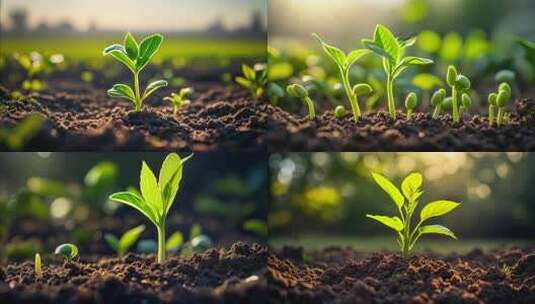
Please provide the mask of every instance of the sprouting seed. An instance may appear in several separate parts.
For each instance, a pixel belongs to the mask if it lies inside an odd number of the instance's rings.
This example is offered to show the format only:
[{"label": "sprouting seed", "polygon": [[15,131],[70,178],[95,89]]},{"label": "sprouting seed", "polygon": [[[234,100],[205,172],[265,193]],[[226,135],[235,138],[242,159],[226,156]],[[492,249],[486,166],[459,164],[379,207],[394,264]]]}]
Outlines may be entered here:
[{"label": "sprouting seed", "polygon": [[460,116],[461,116],[470,108],[472,104],[472,100],[469,94],[467,93],[463,93],[461,99],[461,105],[459,111]]},{"label": "sprouting seed", "polygon": [[315,109],[314,104],[312,100],[309,96],[309,94],[307,90],[304,86],[297,84],[292,84],[288,86],[287,87],[287,93],[291,96],[295,98],[297,98],[301,100],[306,104],[308,111],[308,115],[310,120],[314,120],[315,118]]},{"label": "sprouting seed", "polygon": [[405,105],[407,112],[407,117],[406,115],[407,120],[410,120],[413,112],[417,105],[417,97],[416,93],[412,92],[408,94],[405,100]]},{"label": "sprouting seed", "polygon": [[495,109],[497,105],[497,102],[496,104],[498,94],[493,92],[488,95],[488,122],[490,127],[492,127],[494,123],[495,117]]},{"label": "sprouting seed", "polygon": [[193,91],[193,89],[188,87],[189,88],[183,88],[177,93],[172,93],[171,96],[165,97],[164,100],[167,101],[171,102],[173,105],[174,111],[174,115],[176,115],[177,114],[179,109],[186,105],[190,104],[191,101],[188,99],[190,95]]},{"label": "sprouting seed", "polygon": [[34,263],[35,273],[36,277],[42,277],[42,264],[41,257],[39,253],[36,253],[35,256]]},{"label": "sprouting seed", "polygon": [[451,88],[452,92],[451,96],[452,100],[452,116],[454,123],[460,122],[460,109],[462,100],[460,99],[464,93],[467,93],[471,86],[470,80],[464,75],[458,74],[458,73],[455,67],[451,65],[448,68],[446,79],[448,84]]},{"label": "sprouting seed", "polygon": [[431,103],[434,108],[432,119],[437,119],[439,116],[441,112],[445,98],[446,94],[446,90],[444,89],[439,89],[433,94],[431,99]]},{"label": "sprouting seed", "polygon": [[64,257],[68,260],[71,260],[78,256],[79,251],[77,247],[73,244],[65,243],[67,244],[62,244],[58,246],[55,250],[55,255],[60,255]]},{"label": "sprouting seed", "polygon": [[339,105],[335,108],[335,116],[336,118],[341,119],[346,115],[346,111],[344,107],[345,106]]}]

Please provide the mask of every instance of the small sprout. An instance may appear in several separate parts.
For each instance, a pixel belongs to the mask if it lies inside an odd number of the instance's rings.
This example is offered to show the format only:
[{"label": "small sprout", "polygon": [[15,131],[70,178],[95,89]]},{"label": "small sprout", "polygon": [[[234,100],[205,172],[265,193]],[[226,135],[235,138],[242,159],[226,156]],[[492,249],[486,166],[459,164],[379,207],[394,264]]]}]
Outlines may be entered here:
[{"label": "small sprout", "polygon": [[165,159],[161,167],[158,181],[148,165],[143,160],[140,176],[140,195],[135,191],[120,192],[110,195],[110,200],[122,203],[136,209],[151,221],[157,227],[158,243],[158,251],[157,262],[162,264],[165,260],[166,248],[166,218],[175,200],[176,195],[179,189],[182,177],[183,165],[192,156],[182,159],[177,153],[171,153]]},{"label": "small sprout", "polygon": [[309,119],[314,121],[315,117],[315,109],[314,104],[310,97],[309,96],[307,89],[305,87],[298,84],[292,84],[288,86],[287,87],[287,93],[291,96],[295,98],[301,99],[307,106]]},{"label": "small sprout", "polygon": [[35,274],[37,278],[42,277],[42,264],[41,257],[39,253],[36,253],[35,256],[34,262]]},{"label": "small sprout", "polygon": [[408,94],[405,100],[405,106],[407,110],[407,119],[408,121],[411,117],[413,112],[417,105],[417,97],[416,93],[412,92]]},{"label": "small sprout", "polygon": [[421,225],[429,219],[447,214],[459,206],[459,203],[447,200],[439,200],[431,202],[424,206],[420,212],[420,219],[415,227],[411,227],[411,219],[419,203],[419,200],[423,192],[422,188],[423,178],[420,173],[411,173],[404,179],[401,185],[401,190],[396,187],[389,179],[380,174],[372,173],[372,176],[376,183],[390,196],[399,212],[400,216],[366,215],[367,217],[375,220],[396,231],[398,236],[397,240],[400,247],[403,258],[408,258],[412,249],[420,237],[426,234],[439,234],[448,236],[452,238],[457,239],[454,233],[446,227],[439,225]]},{"label": "small sprout", "polygon": [[488,99],[488,118],[489,126],[492,127],[494,123],[495,117],[495,109],[497,105],[497,102],[496,104],[498,94],[493,92],[494,93],[489,94]]},{"label": "small sprout", "polygon": [[469,94],[467,93],[463,93],[461,99],[460,115],[462,116],[471,106],[472,104],[472,100]]},{"label": "small sprout", "polygon": [[135,112],[141,111],[143,103],[149,96],[159,89],[168,85],[168,81],[160,80],[150,83],[146,88],[142,96],[141,94],[140,87],[139,74],[150,62],[155,55],[159,50],[164,38],[161,34],[153,34],[143,39],[139,45],[131,33],[127,33],[124,39],[124,45],[118,44],[114,44],[107,47],[103,50],[103,56],[110,55],[123,64],[133,73],[134,79],[134,89],[125,84],[116,84],[107,92],[110,97],[115,98],[124,98],[133,102],[135,106]]},{"label": "small sprout", "polygon": [[67,243],[68,244],[62,244],[58,246],[55,250],[55,255],[60,255],[64,257],[69,261],[73,259],[78,255],[79,251],[78,249],[75,245]]},{"label": "small sprout", "polygon": [[373,40],[367,39],[362,40],[363,45],[381,57],[382,57],[383,67],[386,75],[387,101],[388,111],[392,119],[396,119],[396,111],[394,91],[394,80],[411,65],[425,65],[433,63],[431,59],[410,56],[404,57],[407,48],[411,46],[416,42],[416,38],[412,38],[407,40],[403,40],[396,37],[393,34],[388,28],[382,25],[377,25],[375,31]]},{"label": "small sprout", "polygon": [[446,90],[444,89],[439,89],[433,94],[431,99],[431,103],[434,108],[433,117],[432,115],[433,120],[438,118],[443,107],[443,103],[445,99],[446,94]]},{"label": "small sprout", "polygon": [[236,82],[243,87],[250,90],[251,94],[253,98],[257,103],[264,94],[265,88],[267,82],[267,70],[265,64],[255,64],[253,68],[243,63],[242,68],[243,77],[236,77]]},{"label": "small sprout", "polygon": [[113,235],[108,233],[104,235],[104,238],[108,244],[117,254],[120,257],[124,256],[129,249],[134,245],[139,238],[141,234],[145,229],[145,225],[141,225],[129,230],[122,235],[120,239]]},{"label": "small sprout", "polygon": [[176,252],[180,247],[183,243],[183,235],[180,231],[176,231],[167,239],[165,247],[167,252]]},{"label": "small sprout", "polygon": [[285,93],[284,89],[278,84],[273,82],[269,84],[268,89],[268,96],[269,100],[272,105],[278,105],[280,99],[284,97]]},{"label": "small sprout", "polygon": [[213,243],[211,239],[208,236],[204,235],[199,235],[191,240],[191,244],[192,248],[195,252],[202,252],[212,247],[213,247]]},{"label": "small sprout", "polygon": [[344,107],[345,106],[339,105],[335,108],[335,116],[336,118],[341,119],[346,115],[346,111]]},{"label": "small sprout", "polygon": [[355,50],[347,54],[340,49],[324,42],[322,38],[318,34],[313,34],[313,36],[320,44],[325,53],[333,60],[339,69],[341,80],[351,107],[354,119],[356,122],[360,118],[361,112],[358,101],[358,97],[355,93],[351,86],[349,78],[349,73],[352,66],[361,58],[370,53],[370,50],[360,49]]},{"label": "small sprout", "polygon": [[174,115],[176,115],[177,114],[179,109],[186,105],[190,104],[190,100],[188,98],[193,91],[193,89],[188,87],[187,88],[183,88],[177,93],[172,93],[171,96],[165,97],[164,100],[172,103],[174,108]]},{"label": "small sprout", "polygon": [[511,87],[506,83],[502,83],[499,87],[499,91],[497,95],[496,102],[496,106],[498,107],[497,120],[497,126],[500,127],[504,122],[504,117],[505,107],[511,97]]},{"label": "small sprout", "polygon": [[462,94],[467,92],[471,86],[470,80],[464,75],[458,74],[458,73],[455,67],[451,65],[448,68],[446,79],[448,84],[452,90],[451,101],[452,99],[452,115],[454,123],[458,123],[460,120],[460,109],[462,100],[459,100],[459,98],[462,98]]}]

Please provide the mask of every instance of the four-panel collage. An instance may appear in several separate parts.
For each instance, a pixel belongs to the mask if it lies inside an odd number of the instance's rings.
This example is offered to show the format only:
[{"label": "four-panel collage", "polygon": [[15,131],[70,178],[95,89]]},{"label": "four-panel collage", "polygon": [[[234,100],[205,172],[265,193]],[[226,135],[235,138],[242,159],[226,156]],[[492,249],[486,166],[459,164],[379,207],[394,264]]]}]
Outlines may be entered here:
[{"label": "four-panel collage", "polygon": [[138,1],[118,0],[1,0],[0,5],[0,304],[37,303],[212,303],[217,304],[282,303],[535,303],[535,154],[535,2],[524,0],[169,0]]}]

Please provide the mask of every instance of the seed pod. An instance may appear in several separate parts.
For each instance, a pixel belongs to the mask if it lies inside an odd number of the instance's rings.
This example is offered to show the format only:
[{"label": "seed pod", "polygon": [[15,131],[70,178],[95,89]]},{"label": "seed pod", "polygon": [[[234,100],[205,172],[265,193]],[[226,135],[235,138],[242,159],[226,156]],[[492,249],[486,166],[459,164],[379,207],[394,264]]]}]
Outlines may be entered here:
[{"label": "seed pod", "polygon": [[364,83],[360,84],[358,84],[353,87],[353,91],[357,96],[368,95],[372,93],[373,92],[373,88],[369,85]]},{"label": "seed pod", "polygon": [[498,105],[496,104],[497,96],[499,96],[495,93],[492,93],[488,95],[488,104],[494,106]]},{"label": "seed pod", "polygon": [[408,94],[405,100],[405,107],[410,110],[412,110],[416,107],[417,103],[417,97],[416,93],[412,92]]},{"label": "seed pod", "polygon": [[510,96],[506,90],[501,90],[498,94],[496,101],[496,105],[500,108],[504,108],[508,101]]},{"label": "seed pod", "polygon": [[447,81],[448,85],[452,87],[455,86],[458,74],[456,68],[452,65],[451,64],[448,68],[447,73]]},{"label": "seed pod", "polygon": [[446,90],[444,89],[439,89],[433,94],[431,99],[431,103],[433,107],[437,107],[437,106],[441,105],[445,98],[446,94]]},{"label": "seed pod", "polygon": [[292,84],[287,87],[287,91],[289,95],[298,98],[304,98],[308,96],[308,92],[305,87],[302,86],[298,84]]},{"label": "seed pod", "polygon": [[345,116],[346,112],[345,108],[342,106],[340,105],[335,108],[335,117],[339,119],[343,118]]},{"label": "seed pod", "polygon": [[78,255],[78,249],[75,245],[71,244],[60,244],[55,250],[55,254],[64,256],[66,259],[70,260],[74,258]]},{"label": "seed pod", "polygon": [[472,104],[472,100],[469,94],[465,93],[463,93],[462,96],[462,104],[465,109],[466,109],[470,108]]},{"label": "seed pod", "polygon": [[456,86],[460,89],[464,91],[470,89],[471,85],[470,81],[466,76],[462,75],[458,75],[456,82]]}]

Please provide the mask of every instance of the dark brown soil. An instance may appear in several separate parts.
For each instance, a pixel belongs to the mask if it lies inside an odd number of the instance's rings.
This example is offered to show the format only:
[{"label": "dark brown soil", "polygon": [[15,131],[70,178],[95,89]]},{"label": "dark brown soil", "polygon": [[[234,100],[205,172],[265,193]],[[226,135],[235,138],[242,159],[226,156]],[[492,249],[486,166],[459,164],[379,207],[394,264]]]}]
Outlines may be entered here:
[{"label": "dark brown soil", "polygon": [[[135,112],[131,103],[121,99],[113,99],[105,96],[105,90],[95,89],[78,82],[64,81],[53,85],[65,90],[49,90],[35,96],[36,102],[11,100],[7,97],[2,97],[0,101],[2,105],[0,123],[0,128],[5,127],[10,128],[32,113],[40,113],[47,120],[37,135],[29,141],[24,150],[35,151],[81,151],[109,150],[130,151],[163,150],[202,151],[218,149],[231,150],[257,150],[262,149],[267,120],[264,106],[253,101],[246,90],[233,86],[224,86],[217,84],[206,84],[194,85],[196,92],[192,97],[192,103],[184,108],[175,116],[171,104],[162,101],[163,97],[168,95],[172,92],[165,89],[151,97],[141,112]],[[0,146],[1,151],[8,149]]]},{"label": "dark brown soil", "polygon": [[97,261],[84,261],[43,263],[43,276],[36,279],[33,263],[11,264],[4,268],[0,267],[0,303],[182,303],[268,303],[265,275],[268,252],[268,248],[256,244],[250,245],[238,242],[228,249],[211,249],[189,258],[172,256],[162,265],[154,264],[154,256],[142,256],[130,254],[121,259],[113,258],[104,258]]},{"label": "dark brown soil", "polygon": [[268,284],[272,303],[535,303],[535,251],[518,249],[486,252],[476,249],[466,255],[452,255],[441,257],[430,255],[415,255],[406,261],[402,259],[399,254],[389,253],[362,254],[348,248],[327,248],[320,252],[314,252],[308,258],[311,262],[303,262],[303,250],[298,248],[287,248],[280,254],[273,254],[268,257]]},{"label": "dark brown soil", "polygon": [[269,107],[268,111],[270,118],[266,140],[268,147],[273,151],[518,151],[529,151],[535,149],[535,99],[526,99],[517,101],[511,119],[511,123],[500,128],[488,126],[486,117],[476,116],[465,116],[465,120],[457,125],[453,125],[450,114],[445,114],[436,120],[431,118],[431,113],[415,113],[411,119],[407,121],[405,115],[400,112],[396,121],[391,120],[385,112],[371,113],[364,115],[356,124],[348,113],[343,119],[335,118],[332,110],[325,112],[314,121],[310,121],[304,116],[293,115],[277,107]]}]

